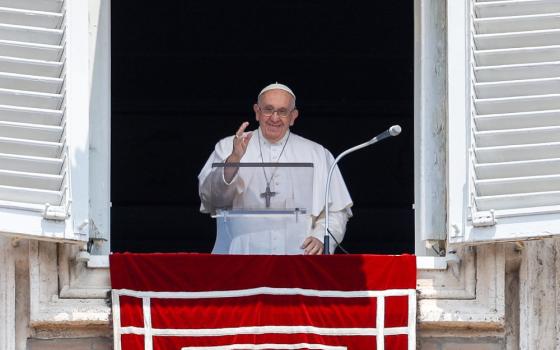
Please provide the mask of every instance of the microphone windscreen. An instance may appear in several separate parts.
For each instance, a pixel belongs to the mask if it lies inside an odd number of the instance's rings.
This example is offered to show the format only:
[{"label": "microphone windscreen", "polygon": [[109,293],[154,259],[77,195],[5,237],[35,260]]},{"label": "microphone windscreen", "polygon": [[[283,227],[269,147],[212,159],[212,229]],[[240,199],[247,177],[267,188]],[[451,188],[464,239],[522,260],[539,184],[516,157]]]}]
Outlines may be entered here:
[{"label": "microphone windscreen", "polygon": [[400,134],[402,130],[400,126],[398,125],[394,125],[389,128],[389,134],[392,136],[396,136]]}]

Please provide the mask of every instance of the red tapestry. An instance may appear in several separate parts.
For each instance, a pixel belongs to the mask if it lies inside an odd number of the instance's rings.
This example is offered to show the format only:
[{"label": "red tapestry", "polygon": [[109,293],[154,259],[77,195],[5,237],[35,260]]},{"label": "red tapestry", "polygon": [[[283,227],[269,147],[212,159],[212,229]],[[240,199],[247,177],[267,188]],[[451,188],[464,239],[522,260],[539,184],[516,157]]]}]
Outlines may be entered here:
[{"label": "red tapestry", "polygon": [[332,350],[355,349],[415,349],[416,291],[416,261],[414,256],[341,255],[319,256],[274,256],[183,254],[142,254],[121,253],[110,255],[115,350],[141,350],[286,349],[319,349]]}]

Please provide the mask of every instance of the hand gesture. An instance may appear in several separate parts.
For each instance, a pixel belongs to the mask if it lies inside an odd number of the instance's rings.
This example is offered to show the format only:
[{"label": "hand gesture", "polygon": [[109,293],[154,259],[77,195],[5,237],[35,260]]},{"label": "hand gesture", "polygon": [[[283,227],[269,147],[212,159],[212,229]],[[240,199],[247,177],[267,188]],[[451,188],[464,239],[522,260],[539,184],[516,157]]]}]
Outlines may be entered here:
[{"label": "hand gesture", "polygon": [[228,158],[227,162],[239,162],[245,154],[248,144],[252,136],[252,132],[245,132],[245,130],[249,124],[249,122],[243,122],[235,134],[233,141],[233,149],[232,153]]}]

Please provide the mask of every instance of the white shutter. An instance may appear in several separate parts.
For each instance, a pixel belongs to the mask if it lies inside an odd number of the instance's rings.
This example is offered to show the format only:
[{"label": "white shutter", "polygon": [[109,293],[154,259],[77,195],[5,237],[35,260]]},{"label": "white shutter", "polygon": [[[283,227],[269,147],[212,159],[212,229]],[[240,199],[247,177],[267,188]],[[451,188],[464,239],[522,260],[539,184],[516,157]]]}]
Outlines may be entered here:
[{"label": "white shutter", "polygon": [[88,126],[87,23],[87,4],[74,0],[0,0],[0,232],[18,236],[61,241],[87,241],[88,195]]},{"label": "white shutter", "polygon": [[[466,7],[450,11],[449,21],[460,16],[459,12],[464,11],[463,28],[450,31],[454,37],[449,39],[449,65],[457,65],[456,69],[451,69],[448,79],[450,104],[449,116],[449,238],[451,243],[521,239],[560,234],[560,0],[507,0],[495,1],[467,0]],[[458,53],[459,49],[463,51],[463,58]]]}]

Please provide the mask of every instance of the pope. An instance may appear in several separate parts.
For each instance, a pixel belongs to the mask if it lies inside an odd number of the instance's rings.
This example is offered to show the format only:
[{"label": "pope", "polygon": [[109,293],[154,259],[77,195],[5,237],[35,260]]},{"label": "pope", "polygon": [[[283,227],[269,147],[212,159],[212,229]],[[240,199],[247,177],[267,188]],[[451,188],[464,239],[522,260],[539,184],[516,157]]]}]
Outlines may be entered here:
[{"label": "pope", "polygon": [[[258,181],[247,182],[241,175],[236,163],[313,163],[313,195],[311,213],[311,222],[304,237],[295,234],[288,229],[289,225],[282,229],[255,230],[234,236],[218,223],[218,231],[213,253],[224,254],[321,254],[323,250],[323,238],[325,227],[324,201],[328,171],[334,160],[332,154],[321,145],[295,134],[290,130],[299,116],[294,92],[285,84],[273,83],[261,90],[253,107],[255,118],[260,126],[255,130],[248,132],[249,122],[243,122],[234,134],[219,141],[199,175],[199,193],[201,200],[201,213],[215,213],[217,208],[230,207],[235,203],[251,204],[255,201],[263,201],[258,205],[270,207],[271,202],[278,201],[278,193],[303,191],[302,184],[290,176],[281,176],[269,168],[264,168]],[[351,209],[352,201],[339,169],[336,168],[332,178],[329,206],[329,229],[335,239],[331,241],[330,252],[334,250],[344,237],[347,221],[352,215]],[[212,167],[213,163],[231,163],[234,166]],[[260,196],[249,197],[249,193],[259,193]],[[265,187],[251,189],[250,186]]]}]

